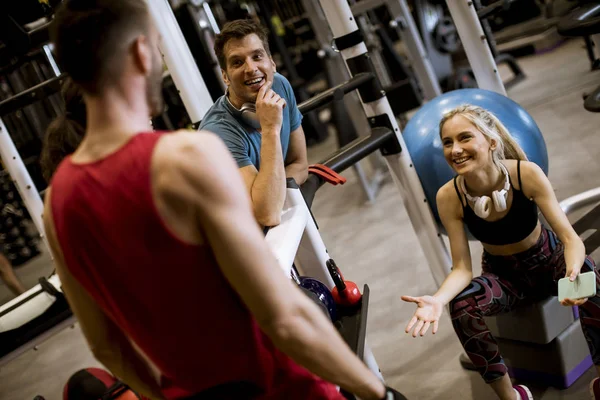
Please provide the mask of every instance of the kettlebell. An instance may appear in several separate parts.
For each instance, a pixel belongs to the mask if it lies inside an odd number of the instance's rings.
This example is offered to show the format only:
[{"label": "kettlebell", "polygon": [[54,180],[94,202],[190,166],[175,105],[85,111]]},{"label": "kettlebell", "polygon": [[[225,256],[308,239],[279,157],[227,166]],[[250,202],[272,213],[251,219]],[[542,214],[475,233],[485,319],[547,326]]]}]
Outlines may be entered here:
[{"label": "kettlebell", "polygon": [[323,306],[327,310],[329,319],[330,317],[331,321],[337,321],[337,314],[336,303],[331,292],[325,284],[314,278],[302,276],[297,279],[301,288],[314,294],[316,301],[319,306]]},{"label": "kettlebell", "polygon": [[329,259],[326,263],[329,272],[334,282],[335,286],[332,290],[332,295],[336,304],[341,306],[352,307],[360,303],[362,296],[357,286],[354,282],[344,280],[341,275],[339,269],[333,260]]}]

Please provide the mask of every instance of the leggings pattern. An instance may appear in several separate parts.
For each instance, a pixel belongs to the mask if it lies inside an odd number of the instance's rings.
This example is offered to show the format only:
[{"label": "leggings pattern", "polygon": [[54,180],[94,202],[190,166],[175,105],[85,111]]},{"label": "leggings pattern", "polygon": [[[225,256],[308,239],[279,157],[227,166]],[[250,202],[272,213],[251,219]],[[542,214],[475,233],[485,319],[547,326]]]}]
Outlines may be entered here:
[{"label": "leggings pattern", "polygon": [[[469,285],[450,303],[451,318],[454,329],[467,354],[485,381],[489,383],[503,377],[507,370],[496,341],[490,332],[483,318],[510,311],[516,307],[534,302],[550,295],[557,296],[558,280],[564,277],[566,273],[564,254],[564,246],[558,239],[554,232],[542,227],[542,233],[536,245],[522,253],[509,256],[494,256],[484,251],[482,262],[483,275],[473,279]],[[595,365],[600,365],[600,275],[593,260],[587,256],[580,273],[594,270],[596,274],[597,294],[579,307],[580,323]]]}]

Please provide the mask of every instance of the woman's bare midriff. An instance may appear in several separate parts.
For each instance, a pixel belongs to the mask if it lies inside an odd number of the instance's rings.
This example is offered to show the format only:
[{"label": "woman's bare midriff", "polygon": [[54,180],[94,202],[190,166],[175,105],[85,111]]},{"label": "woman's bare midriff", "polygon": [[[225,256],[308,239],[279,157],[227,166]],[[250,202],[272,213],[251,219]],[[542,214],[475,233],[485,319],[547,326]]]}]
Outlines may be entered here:
[{"label": "woman's bare midriff", "polygon": [[541,233],[541,224],[538,222],[534,230],[524,239],[519,242],[511,244],[505,245],[494,245],[482,243],[485,250],[489,253],[493,255],[497,255],[502,256],[512,255],[523,252],[529,249],[536,244],[538,240]]}]

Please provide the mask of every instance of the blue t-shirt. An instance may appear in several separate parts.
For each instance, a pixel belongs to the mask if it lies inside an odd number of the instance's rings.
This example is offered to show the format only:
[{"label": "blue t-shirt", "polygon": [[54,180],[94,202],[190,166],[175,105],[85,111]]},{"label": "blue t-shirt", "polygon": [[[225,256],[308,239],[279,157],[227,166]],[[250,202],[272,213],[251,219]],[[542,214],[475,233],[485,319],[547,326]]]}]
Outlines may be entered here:
[{"label": "blue t-shirt", "polygon": [[[239,168],[253,164],[259,171],[260,165],[261,133],[241,120],[240,111],[235,108],[223,94],[210,108],[201,122],[199,129],[208,130],[220,136],[232,154]],[[283,121],[280,135],[283,157],[285,161],[289,145],[290,134],[301,125],[302,115],[298,109],[292,87],[288,80],[279,73],[275,73],[272,86],[272,90],[286,100],[286,106],[283,111]]]}]

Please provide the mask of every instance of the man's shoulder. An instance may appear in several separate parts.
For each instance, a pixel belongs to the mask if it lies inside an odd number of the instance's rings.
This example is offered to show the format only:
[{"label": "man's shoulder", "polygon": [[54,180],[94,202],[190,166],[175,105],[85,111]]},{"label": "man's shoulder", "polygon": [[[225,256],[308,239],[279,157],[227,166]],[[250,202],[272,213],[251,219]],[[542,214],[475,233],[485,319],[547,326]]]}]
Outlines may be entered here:
[{"label": "man's shoulder", "polygon": [[205,115],[200,124],[199,129],[202,130],[208,130],[222,137],[227,137],[233,135],[243,135],[244,130],[240,123],[236,119],[224,103],[226,101],[225,96],[221,96],[212,106]]},{"label": "man's shoulder", "polygon": [[273,90],[279,94],[281,95],[282,90],[285,94],[289,95],[293,95],[293,90],[289,81],[286,77],[277,72],[275,72],[273,78]]},{"label": "man's shoulder", "polygon": [[211,132],[201,131],[180,130],[164,136],[159,142],[153,154],[152,165],[152,172],[153,192],[158,196],[167,196],[171,198],[178,198],[193,202],[199,188],[203,190],[214,186],[214,181],[221,179],[227,181],[228,177],[221,172],[222,164],[228,162],[229,151],[221,139]]},{"label": "man's shoulder", "polygon": [[214,103],[208,110],[202,119],[199,129],[203,129],[206,124],[225,118],[228,111],[224,103],[224,95],[217,99]]},{"label": "man's shoulder", "polygon": [[222,151],[225,147],[222,140],[215,134],[209,131],[202,130],[198,131],[184,130],[178,130],[162,137],[155,149],[153,162],[159,171],[165,171],[184,166],[190,161],[196,166],[201,165],[207,160],[209,155]]}]

